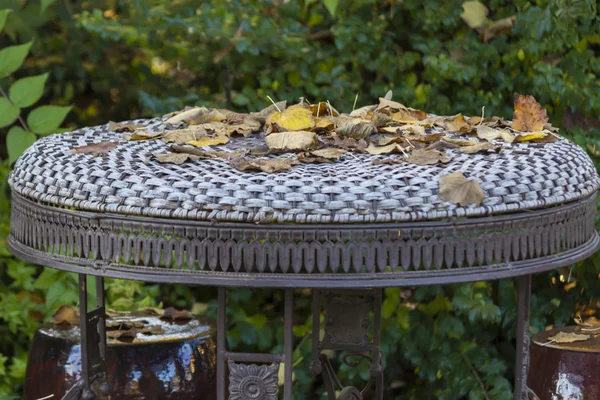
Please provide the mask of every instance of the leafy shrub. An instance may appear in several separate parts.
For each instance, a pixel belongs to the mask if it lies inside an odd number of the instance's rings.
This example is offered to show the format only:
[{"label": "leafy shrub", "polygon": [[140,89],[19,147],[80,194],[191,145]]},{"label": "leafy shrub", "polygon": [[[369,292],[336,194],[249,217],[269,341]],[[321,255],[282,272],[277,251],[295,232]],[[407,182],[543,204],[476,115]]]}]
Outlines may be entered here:
[{"label": "leafy shrub", "polygon": [[[264,0],[244,1],[90,0],[83,2],[19,1],[0,0],[0,9],[13,8],[0,41],[0,49],[34,40],[24,66],[11,74],[10,83],[31,75],[47,81],[41,101],[65,106],[75,104],[66,122],[73,127],[154,115],[195,104],[253,110],[268,105],[267,95],[277,99],[329,100],[336,108],[351,109],[358,92],[358,106],[372,103],[389,89],[405,104],[439,114],[480,114],[484,105],[486,115],[511,116],[513,92],[532,94],[549,110],[552,124],[587,150],[597,164],[600,160],[600,83],[600,27],[595,0],[484,0],[486,10],[475,25],[460,0],[346,1],[327,0],[281,1]],[[385,398],[510,399],[513,369],[516,294],[512,280],[441,287],[386,289],[383,310],[383,346],[386,381],[391,388]],[[0,291],[0,396],[17,395],[29,342],[38,322],[47,318],[59,303],[77,303],[75,279],[67,273],[40,269],[11,257],[6,248],[8,229],[8,190],[3,178],[1,204]],[[600,258],[596,255],[578,265],[534,277],[531,332],[570,323],[575,312],[591,315],[598,307]],[[230,347],[243,351],[282,351],[282,295],[281,291],[236,289],[229,294]],[[129,281],[112,281],[107,284],[110,307],[133,308],[158,302],[179,307],[191,307],[216,316],[215,290],[166,285],[147,285]],[[322,391],[309,373],[310,292],[299,290],[296,297],[295,398],[310,399]],[[343,365],[339,373],[344,380],[357,381],[368,376],[368,365],[353,369]],[[17,151],[2,149],[4,179]],[[0,86],[8,87],[9,80],[0,76]]]}]

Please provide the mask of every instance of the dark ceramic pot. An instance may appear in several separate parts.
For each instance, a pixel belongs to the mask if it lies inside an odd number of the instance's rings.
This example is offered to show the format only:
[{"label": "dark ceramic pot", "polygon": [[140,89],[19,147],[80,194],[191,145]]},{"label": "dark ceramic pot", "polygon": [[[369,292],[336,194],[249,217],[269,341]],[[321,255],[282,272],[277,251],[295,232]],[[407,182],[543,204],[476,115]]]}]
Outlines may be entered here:
[{"label": "dark ceramic pot", "polygon": [[[183,322],[166,322],[155,316],[143,315],[121,315],[117,317],[107,319],[107,325],[114,326],[121,321],[124,325],[142,324],[151,331],[144,333],[137,332],[132,336],[109,340],[106,355],[107,376],[111,389],[111,395],[103,397],[99,394],[98,399],[170,399],[174,400],[195,399],[216,400],[216,350],[213,327],[206,320],[194,319]],[[33,341],[27,366],[24,399],[35,400],[43,398],[60,399],[80,377],[81,368],[80,327],[63,327],[50,324],[45,324],[37,332]]]},{"label": "dark ceramic pot", "polygon": [[[600,399],[600,336],[595,335],[597,331],[587,332],[583,331],[578,327],[566,327],[538,333],[532,338],[530,350],[530,366],[528,374],[528,387],[532,389],[540,400],[575,400]],[[550,338],[561,332],[581,334],[587,334],[590,338],[584,341],[577,341],[570,343],[554,343]]]}]

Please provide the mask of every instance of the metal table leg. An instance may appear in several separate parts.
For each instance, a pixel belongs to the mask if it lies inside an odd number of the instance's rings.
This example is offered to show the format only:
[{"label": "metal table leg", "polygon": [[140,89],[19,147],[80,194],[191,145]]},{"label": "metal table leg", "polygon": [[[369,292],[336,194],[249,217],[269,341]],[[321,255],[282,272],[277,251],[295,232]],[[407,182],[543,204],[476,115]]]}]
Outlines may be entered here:
[{"label": "metal table leg", "polygon": [[[383,369],[381,364],[380,343],[380,326],[382,293],[381,289],[353,290],[320,290],[314,289],[312,303],[313,320],[311,373],[315,375],[322,374],[329,400],[362,400],[365,393],[370,390],[373,383],[375,387],[375,400],[383,400]],[[353,386],[344,386],[337,377],[333,367],[327,357],[320,352],[324,350],[330,350],[346,352],[343,361],[348,365],[354,367],[358,365],[356,358],[362,358],[368,360],[371,364],[371,378],[361,391]],[[321,340],[320,336],[321,297],[325,297],[325,334]],[[369,321],[371,310],[373,314],[373,320],[372,329]],[[336,390],[340,390],[340,395],[336,397]]]},{"label": "metal table leg", "polygon": [[95,308],[88,312],[88,296],[86,275],[80,273],[79,277],[81,350],[82,369],[81,370],[81,379],[64,395],[63,400],[76,400],[80,399],[91,400],[96,398],[96,395],[92,389],[92,385],[96,380],[99,383],[98,388],[101,394],[105,395],[109,395],[111,390],[107,381],[105,361],[106,343],[106,332],[104,298],[104,281],[102,277],[96,277],[95,280],[97,299]]},{"label": "metal table leg", "polygon": [[527,377],[529,361],[529,345],[530,341],[528,333],[529,328],[530,310],[531,280],[531,275],[527,275],[517,278],[517,324],[516,347],[515,382],[514,383],[514,400],[527,399]]},{"label": "metal table leg", "polygon": [[226,288],[218,288],[217,347],[217,400],[227,400],[226,380],[228,380],[229,397],[244,400],[276,400],[278,395],[278,375],[280,363],[284,363],[284,382],[283,395],[284,400],[292,400],[293,391],[292,382],[293,348],[293,289],[285,289],[284,320],[284,354],[237,353],[227,351],[226,346]]}]

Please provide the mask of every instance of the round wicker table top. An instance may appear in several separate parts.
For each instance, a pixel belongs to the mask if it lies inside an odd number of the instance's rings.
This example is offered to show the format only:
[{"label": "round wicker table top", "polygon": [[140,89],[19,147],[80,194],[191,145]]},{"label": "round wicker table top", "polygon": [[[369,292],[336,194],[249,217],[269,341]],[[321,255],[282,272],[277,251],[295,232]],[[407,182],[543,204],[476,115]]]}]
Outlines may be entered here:
[{"label": "round wicker table top", "polygon": [[[156,163],[151,155],[166,151],[170,145],[161,140],[127,141],[104,125],[46,137],[37,142],[19,158],[8,180],[14,193],[10,245],[20,257],[49,266],[93,274],[156,281],[245,286],[362,287],[409,285],[498,278],[551,269],[584,258],[598,247],[598,238],[594,229],[595,195],[600,183],[592,162],[582,149],[565,139],[552,143],[523,143],[506,145],[500,153],[466,154],[446,150],[454,158],[448,163],[422,166],[405,163],[380,165],[371,161],[389,157],[350,153],[334,164],[300,164],[280,173],[239,172],[225,160],[211,159],[177,165]],[[479,183],[485,195],[481,205],[460,206],[439,199],[439,178],[456,171]],[[102,156],[72,153],[72,147],[107,141],[119,141],[118,147]],[[232,151],[257,145],[257,137],[238,137],[218,149]],[[159,119],[134,121],[152,131],[174,129]]]}]

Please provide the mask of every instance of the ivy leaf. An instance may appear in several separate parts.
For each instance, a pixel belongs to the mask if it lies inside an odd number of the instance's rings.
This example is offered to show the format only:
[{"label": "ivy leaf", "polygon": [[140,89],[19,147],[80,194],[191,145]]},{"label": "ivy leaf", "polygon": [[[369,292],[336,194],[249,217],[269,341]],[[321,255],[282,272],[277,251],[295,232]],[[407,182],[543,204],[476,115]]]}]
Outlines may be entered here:
[{"label": "ivy leaf", "polygon": [[27,123],[29,127],[34,133],[41,134],[49,134],[56,131],[72,108],[71,106],[61,107],[63,106],[41,106],[31,111],[27,118]]},{"label": "ivy leaf", "polygon": [[36,142],[36,137],[33,133],[27,132],[22,128],[18,126],[13,126],[9,131],[6,138],[6,144],[8,153],[9,163],[10,164],[17,160],[24,151]]},{"label": "ivy leaf", "polygon": [[21,108],[29,107],[36,103],[42,96],[45,84],[49,74],[45,73],[40,75],[23,78],[16,81],[9,89],[9,96],[13,104]]},{"label": "ivy leaf", "polygon": [[13,10],[7,9],[3,9],[5,10],[0,10],[0,33],[1,33],[3,29],[7,19],[8,14]]},{"label": "ivy leaf", "polygon": [[6,99],[0,97],[0,128],[2,128],[11,125],[18,117],[20,112],[19,108]]},{"label": "ivy leaf", "polygon": [[442,200],[463,206],[467,206],[471,204],[480,205],[484,197],[484,193],[479,184],[466,178],[460,170],[444,176],[439,180],[439,195]]},{"label": "ivy leaf", "polygon": [[543,130],[545,125],[548,121],[546,109],[537,102],[533,96],[525,95],[521,95],[515,92],[514,113],[512,127],[515,130],[523,132],[538,132]]},{"label": "ivy leaf", "polygon": [[20,45],[10,46],[0,50],[0,78],[3,78],[20,68],[26,57],[32,44],[31,40],[30,42]]},{"label": "ivy leaf", "polygon": [[325,6],[333,18],[335,16],[339,2],[339,0],[323,0],[323,2]]}]

